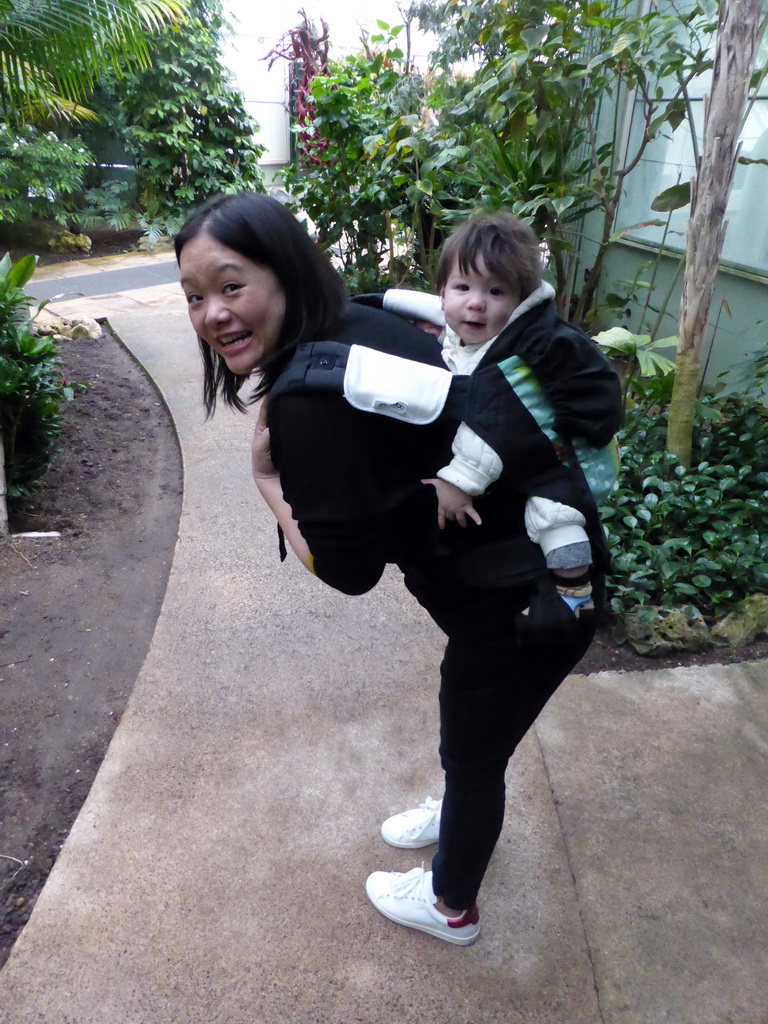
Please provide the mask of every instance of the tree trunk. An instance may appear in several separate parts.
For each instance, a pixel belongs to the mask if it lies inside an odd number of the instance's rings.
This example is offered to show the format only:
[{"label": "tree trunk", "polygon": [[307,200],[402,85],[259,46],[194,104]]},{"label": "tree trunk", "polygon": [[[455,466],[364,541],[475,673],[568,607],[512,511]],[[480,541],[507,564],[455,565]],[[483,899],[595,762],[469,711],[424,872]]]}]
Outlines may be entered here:
[{"label": "tree trunk", "polygon": [[761,36],[761,0],[720,0],[715,59],[710,95],[705,104],[703,144],[696,175],[692,182],[691,215],[688,228],[686,263],[680,310],[676,376],[670,409],[667,448],[686,466],[690,465],[693,427],[693,411],[700,374],[701,357],[727,222],[724,218],[738,156],[738,141]]}]

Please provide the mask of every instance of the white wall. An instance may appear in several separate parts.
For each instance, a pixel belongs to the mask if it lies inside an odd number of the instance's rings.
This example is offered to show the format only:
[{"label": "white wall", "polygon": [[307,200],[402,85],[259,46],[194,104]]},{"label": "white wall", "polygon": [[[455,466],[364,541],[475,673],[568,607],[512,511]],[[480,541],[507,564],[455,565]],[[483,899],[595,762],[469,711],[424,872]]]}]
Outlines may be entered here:
[{"label": "white wall", "polygon": [[[225,0],[225,10],[233,26],[233,34],[225,47],[224,60],[231,72],[233,83],[243,92],[248,110],[260,125],[258,140],[267,149],[260,163],[267,169],[282,166],[289,162],[289,126],[287,108],[287,60],[277,59],[270,70],[265,57],[276,45],[285,32],[302,22],[301,8],[320,30],[322,17],[329,25],[332,56],[338,57],[357,49],[362,27],[373,33],[378,31],[377,18],[392,26],[403,23],[395,0],[305,0],[270,0],[266,3],[249,0]],[[430,49],[429,40],[420,33],[413,32],[412,50],[423,59]]]}]

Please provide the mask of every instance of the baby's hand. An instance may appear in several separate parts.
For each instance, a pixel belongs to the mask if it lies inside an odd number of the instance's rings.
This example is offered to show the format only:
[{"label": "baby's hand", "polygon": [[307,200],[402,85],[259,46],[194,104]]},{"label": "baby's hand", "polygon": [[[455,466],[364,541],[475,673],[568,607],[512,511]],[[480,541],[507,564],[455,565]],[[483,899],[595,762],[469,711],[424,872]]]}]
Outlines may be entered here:
[{"label": "baby's hand", "polygon": [[440,478],[421,480],[423,484],[435,486],[438,502],[438,524],[440,529],[444,528],[447,521],[457,521],[461,527],[467,527],[467,516],[473,520],[479,526],[483,522],[474,507],[471,496],[458,487]]},{"label": "baby's hand", "polygon": [[443,328],[438,325],[426,320],[419,320],[414,321],[415,325],[425,332],[437,338],[442,334]]}]

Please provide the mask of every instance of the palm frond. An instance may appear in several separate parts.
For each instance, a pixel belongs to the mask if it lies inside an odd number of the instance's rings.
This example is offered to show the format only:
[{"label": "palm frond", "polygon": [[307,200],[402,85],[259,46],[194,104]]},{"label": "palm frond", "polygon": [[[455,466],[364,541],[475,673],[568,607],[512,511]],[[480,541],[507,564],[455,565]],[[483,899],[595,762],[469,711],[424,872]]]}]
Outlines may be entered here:
[{"label": "palm frond", "polygon": [[24,102],[23,94],[34,91],[34,73],[50,76],[56,91],[63,99],[78,103],[87,96],[98,76],[107,68],[119,75],[125,65],[143,67],[150,61],[146,35],[164,24],[182,19],[187,9],[189,0],[4,0],[0,5],[0,104],[15,109]]},{"label": "palm frond", "polygon": [[189,0],[136,0],[137,13],[145,27],[150,31],[156,31],[169,23],[176,23],[184,19],[188,10]]}]

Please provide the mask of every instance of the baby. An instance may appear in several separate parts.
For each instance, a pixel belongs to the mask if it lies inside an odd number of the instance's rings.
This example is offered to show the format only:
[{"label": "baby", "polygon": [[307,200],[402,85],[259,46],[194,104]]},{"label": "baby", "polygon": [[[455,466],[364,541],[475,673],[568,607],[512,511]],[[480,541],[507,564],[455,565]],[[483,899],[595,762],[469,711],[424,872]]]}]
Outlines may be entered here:
[{"label": "baby", "polygon": [[[513,215],[503,212],[472,218],[449,236],[442,251],[437,278],[439,297],[402,290],[390,290],[384,295],[384,308],[416,319],[428,330],[430,323],[445,323],[442,352],[445,363],[456,374],[470,374],[477,369],[501,332],[517,321],[523,338],[536,334],[540,358],[546,362],[548,348],[557,359],[557,347],[546,334],[555,290],[541,279],[539,245],[532,231]],[[588,573],[592,558],[584,515],[575,508],[535,494],[526,502],[525,521],[530,539],[541,546],[547,565],[557,579],[560,595],[576,614],[593,607]],[[504,448],[504,444],[491,445],[463,422],[454,438],[452,463],[439,470],[436,479],[423,482],[433,484],[437,493],[439,526],[453,520],[466,527],[468,518],[481,525],[481,519],[472,501],[500,477],[504,464],[496,448]],[[517,399],[557,447],[553,409],[529,363],[515,356],[498,363]]]}]

